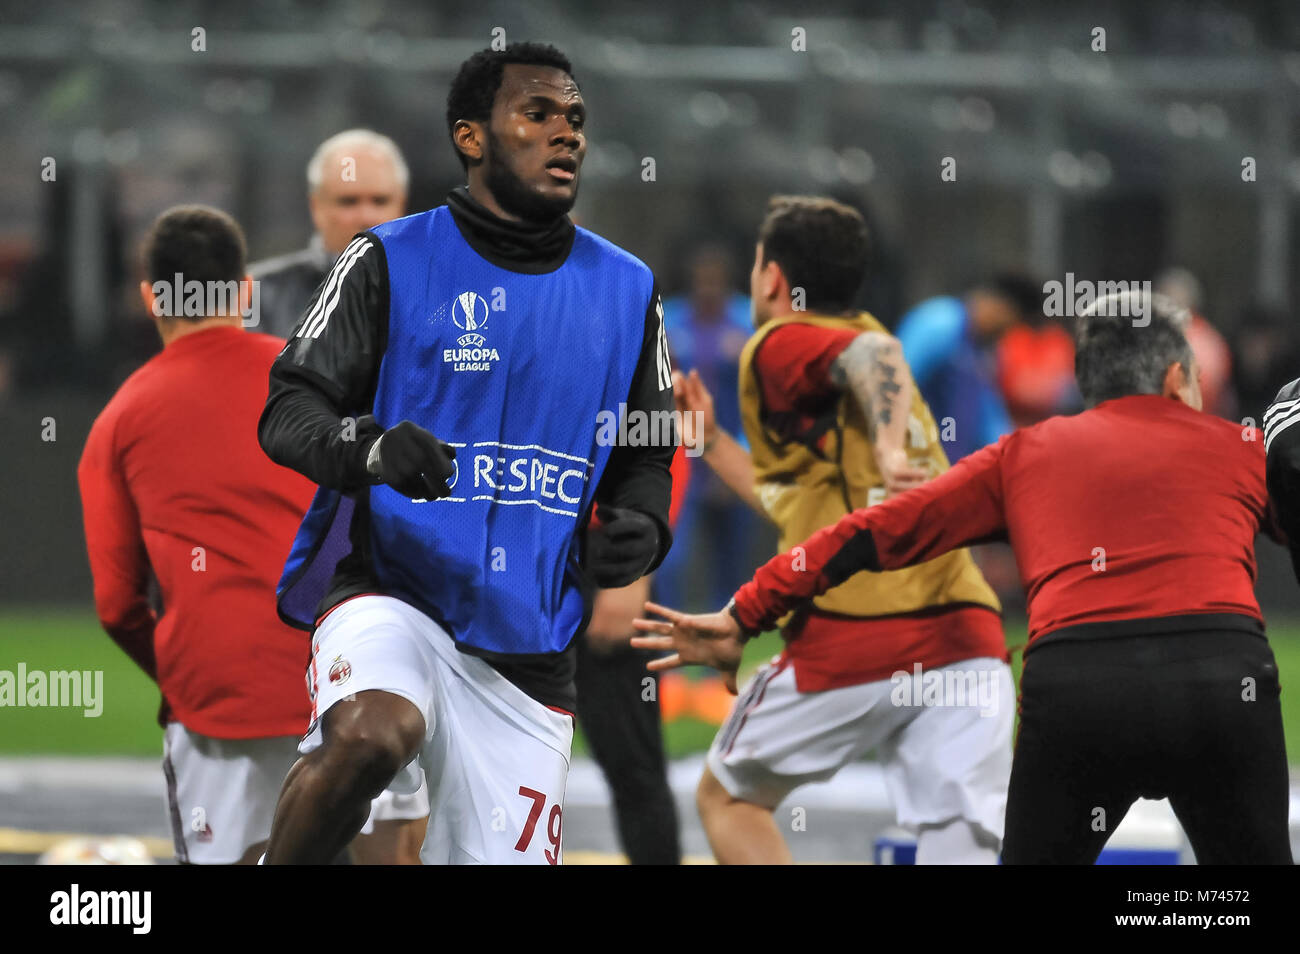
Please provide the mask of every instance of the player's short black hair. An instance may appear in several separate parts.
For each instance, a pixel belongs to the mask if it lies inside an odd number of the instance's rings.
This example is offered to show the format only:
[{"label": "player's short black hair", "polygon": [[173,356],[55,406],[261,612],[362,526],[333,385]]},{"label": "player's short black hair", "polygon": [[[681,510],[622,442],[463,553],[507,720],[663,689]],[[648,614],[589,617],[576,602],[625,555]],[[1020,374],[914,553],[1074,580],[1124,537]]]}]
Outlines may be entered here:
[{"label": "player's short black hair", "polygon": [[143,241],[142,256],[145,275],[149,282],[173,282],[177,274],[183,275],[183,282],[197,281],[201,283],[239,281],[246,273],[246,244],[242,229],[231,216],[215,208],[199,205],[182,205],[165,210],[155,221]]},{"label": "player's short black hair", "polygon": [[1031,324],[1040,323],[1043,317],[1043,307],[1046,296],[1042,284],[1024,274],[1016,272],[1001,272],[975,284],[975,290],[1004,299],[1015,309],[1023,320]]},{"label": "player's short black hair", "polygon": [[[233,304],[236,300],[238,283],[246,273],[246,244],[242,229],[231,216],[215,208],[199,205],[185,205],[169,208],[155,220],[143,242],[142,259],[147,280],[156,287],[159,282],[170,285],[170,294],[154,302],[160,316],[202,320],[217,291],[226,296],[220,300]],[[197,282],[204,288],[204,308],[196,311],[182,304],[192,281]]]},{"label": "player's short black hair", "polygon": [[1080,392],[1088,408],[1113,398],[1139,394],[1160,394],[1168,367],[1175,363],[1181,364],[1187,374],[1192,374],[1192,351],[1184,333],[1189,314],[1166,297],[1134,290],[1108,295],[1099,299],[1076,319],[1075,373]]},{"label": "player's short black hair", "polygon": [[487,123],[501,83],[504,67],[508,64],[547,66],[559,69],[573,78],[571,63],[564,53],[551,45],[529,42],[509,43],[503,50],[484,49],[475,53],[462,63],[448,93],[446,113],[447,130],[457,156],[463,168],[468,168],[468,160],[454,145],[454,123],[461,120]]},{"label": "player's short black hair", "polygon": [[792,289],[803,288],[806,310],[840,314],[850,309],[855,295],[866,276],[870,252],[867,228],[862,215],[850,206],[826,197],[779,195],[769,199],[767,214],[760,228],[758,240],[762,247],[762,265],[774,260],[779,265]]}]

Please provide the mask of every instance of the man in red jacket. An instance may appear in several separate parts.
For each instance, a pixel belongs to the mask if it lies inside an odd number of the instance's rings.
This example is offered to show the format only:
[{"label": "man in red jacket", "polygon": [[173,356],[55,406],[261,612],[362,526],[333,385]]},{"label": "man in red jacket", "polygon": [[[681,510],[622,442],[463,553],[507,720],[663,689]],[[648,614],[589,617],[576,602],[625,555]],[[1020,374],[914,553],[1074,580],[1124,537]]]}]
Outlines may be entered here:
[{"label": "man in red jacket", "polygon": [[[1262,530],[1276,536],[1265,487],[1263,442],[1257,433],[1202,412],[1195,363],[1173,304],[1159,298],[1145,303],[1117,295],[1102,299],[1079,321],[1075,373],[1088,410],[1020,430],[962,460],[945,474],[900,496],[851,513],[763,566],[719,613],[692,616],[646,604],[670,622],[637,621],[639,647],[677,651],[650,666],[661,669],[698,661],[716,666],[733,678],[744,641],[788,612],[860,571],[896,570],[976,542],[1002,538],[1013,547],[1027,594],[1030,636],[1021,685],[1021,721],[1010,782],[1003,856],[1005,863],[1092,863],[1135,799],[1169,797],[1200,863],[1289,863],[1288,780],[1276,665],[1254,595],[1254,537]],[[1134,324],[1134,315],[1149,315],[1149,324]]]},{"label": "man in red jacket", "polygon": [[[310,650],[306,638],[277,618],[274,590],[287,552],[315,488],[305,477],[269,461],[255,438],[270,366],[285,342],[269,335],[247,333],[240,327],[251,296],[242,231],[230,217],[210,207],[188,206],[171,209],[158,218],[145,242],[142,296],[163,341],[163,350],[130,376],[93,424],[78,470],[97,613],[106,631],[159,686],[163,699],[159,720],[165,727],[164,770],[177,859],[183,863],[254,863],[264,847],[281,784],[297,757],[297,743],[308,725],[310,706],[304,676]],[[161,606],[151,606],[151,577],[156,580]]]}]

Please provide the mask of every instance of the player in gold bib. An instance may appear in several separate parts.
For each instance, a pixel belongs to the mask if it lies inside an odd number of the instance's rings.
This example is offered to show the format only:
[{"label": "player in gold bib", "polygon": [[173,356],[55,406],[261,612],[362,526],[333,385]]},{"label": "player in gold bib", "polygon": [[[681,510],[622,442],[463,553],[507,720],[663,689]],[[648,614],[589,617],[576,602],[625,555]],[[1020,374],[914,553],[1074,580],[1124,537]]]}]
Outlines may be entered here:
[{"label": "player in gold bib", "polygon": [[[917,863],[996,863],[1000,844],[1011,757],[1013,690],[996,597],[965,549],[911,568],[887,573],[858,573],[781,621],[786,650],[748,683],[711,747],[696,799],[715,854],[722,863],[774,863],[792,859],[772,812],[798,785],[829,779],[840,767],[876,750],[902,826],[918,833]],[[916,486],[949,468],[934,420],[912,381],[899,344],[873,316],[850,308],[867,268],[866,229],[858,212],[826,198],[780,197],[773,199],[759,236],[750,284],[756,330],[741,356],[740,397],[749,453],[712,423],[711,398],[696,375],[677,375],[676,389],[683,411],[704,411],[704,458],[733,489],[780,528],[780,547],[786,550],[849,513]],[[671,637],[659,634],[633,641],[648,648],[672,649]],[[665,624],[642,622],[644,632],[666,633]],[[678,663],[671,657],[652,665],[662,669]]]}]

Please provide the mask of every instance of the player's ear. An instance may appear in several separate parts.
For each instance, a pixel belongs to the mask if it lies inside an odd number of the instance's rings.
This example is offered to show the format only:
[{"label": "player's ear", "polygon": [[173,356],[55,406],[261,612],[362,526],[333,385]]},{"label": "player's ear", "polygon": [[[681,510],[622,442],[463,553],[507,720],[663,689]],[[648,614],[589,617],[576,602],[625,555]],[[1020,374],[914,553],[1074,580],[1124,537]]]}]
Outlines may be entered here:
[{"label": "player's ear", "polygon": [[1203,409],[1198,381],[1195,376],[1195,367],[1188,368],[1181,362],[1173,362],[1167,367],[1161,391],[1162,396],[1177,400],[1197,410]]},{"label": "player's ear", "polygon": [[1162,386],[1162,396],[1176,399],[1185,386],[1186,380],[1186,374],[1180,362],[1173,362],[1167,367]]},{"label": "player's ear", "polygon": [[763,266],[760,276],[760,285],[763,297],[768,300],[778,297],[782,286],[786,279],[778,263],[774,259],[769,261]]},{"label": "player's ear", "polygon": [[156,317],[154,309],[156,298],[152,284],[146,279],[142,279],[139,285],[139,289],[142,301],[146,310],[150,316]]},{"label": "player's ear", "polygon": [[471,162],[481,161],[483,157],[484,132],[480,123],[467,120],[458,120],[453,128],[453,140],[458,150]]}]

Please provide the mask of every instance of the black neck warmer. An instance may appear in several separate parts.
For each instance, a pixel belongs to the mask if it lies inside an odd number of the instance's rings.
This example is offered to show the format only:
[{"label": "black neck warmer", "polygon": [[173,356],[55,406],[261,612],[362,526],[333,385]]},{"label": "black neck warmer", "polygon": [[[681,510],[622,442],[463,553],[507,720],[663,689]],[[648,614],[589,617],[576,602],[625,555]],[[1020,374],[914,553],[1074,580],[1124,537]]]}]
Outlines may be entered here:
[{"label": "black neck warmer", "polygon": [[466,241],[477,253],[497,266],[513,271],[537,274],[553,271],[564,263],[571,249],[576,228],[566,214],[546,223],[514,222],[500,218],[471,197],[465,185],[453,189],[447,196],[447,202],[455,222]]}]

